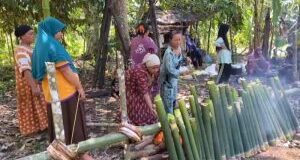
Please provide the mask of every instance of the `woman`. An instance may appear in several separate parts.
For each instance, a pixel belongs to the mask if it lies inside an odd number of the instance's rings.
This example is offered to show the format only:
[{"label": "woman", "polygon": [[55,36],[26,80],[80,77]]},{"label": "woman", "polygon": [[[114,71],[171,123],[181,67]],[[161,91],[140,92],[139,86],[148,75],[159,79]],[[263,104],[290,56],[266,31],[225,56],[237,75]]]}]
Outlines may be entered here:
[{"label": "woman", "polygon": [[226,44],[222,38],[221,37],[217,39],[215,43],[216,47],[216,52],[217,50],[218,55],[219,71],[217,79],[217,83],[227,83],[230,77],[232,70],[232,65],[231,67],[232,62],[231,55],[232,55],[231,51],[227,49]]},{"label": "woman", "polygon": [[[176,99],[178,88],[177,84],[180,73],[179,69],[181,64],[185,60],[182,54],[181,45],[181,40],[182,36],[181,32],[173,31],[169,33],[170,42],[169,40],[169,44],[170,43],[164,54],[163,60],[160,71],[161,94],[162,99],[167,113],[173,113],[173,110],[176,103]],[[189,64],[190,62],[191,64],[191,59],[187,58]],[[190,71],[185,72],[181,74],[185,74],[189,72]]]},{"label": "woman", "polygon": [[150,52],[150,53],[154,53],[156,54],[158,50],[158,48],[157,46],[152,39],[148,36],[149,30],[148,26],[146,26],[146,25],[142,23],[138,25],[136,29],[137,31],[137,37],[136,37],[131,40],[130,49],[130,57],[132,60],[132,66],[139,65],[137,64],[141,63],[145,55]]},{"label": "woman", "polygon": [[154,97],[151,94],[151,90],[153,86],[153,82],[155,82],[155,78],[159,71],[160,63],[159,57],[157,55],[148,53],[143,59],[142,63],[140,65],[136,65],[134,68],[130,69],[126,72],[126,88],[127,110],[129,119],[132,124],[140,126],[145,125],[156,123],[158,121],[153,102]]},{"label": "woman", "polygon": [[[54,62],[56,67],[56,72],[55,74],[59,97],[61,102],[61,106],[63,118],[63,122],[65,134],[65,144],[77,143],[87,139],[87,134],[85,124],[84,107],[82,103],[79,103],[77,107],[78,98],[85,99],[85,93],[82,86],[80,81],[76,70],[72,60],[70,56],[60,41],[62,40],[63,36],[62,30],[65,28],[65,24],[54,18],[49,17],[39,23],[35,49],[33,55],[33,75],[35,79],[42,82],[42,86],[44,94],[47,104],[47,110],[49,122],[49,129],[50,143],[55,139],[55,134],[54,129],[52,112],[51,107],[51,97],[49,89],[49,85],[47,77],[46,72],[45,62]],[[73,139],[71,139],[72,135],[72,130],[75,118],[75,113],[78,106],[78,111],[76,119]]]},{"label": "woman", "polygon": [[269,70],[271,65],[270,64],[264,57],[262,53],[262,49],[260,48],[256,48],[253,53],[251,53],[248,57],[247,67],[247,71],[249,75],[256,75],[260,76],[266,74]]},{"label": "woman", "polygon": [[15,67],[16,83],[17,97],[18,105],[17,105],[19,125],[20,131],[22,135],[27,135],[35,133],[39,131],[42,131],[46,129],[48,125],[47,119],[46,108],[46,104],[44,99],[42,95],[38,84],[37,84],[32,76],[31,69],[31,64],[32,48],[31,46],[34,41],[34,31],[30,26],[26,25],[19,25],[15,30],[15,35],[21,43],[15,48],[14,56],[15,60]]}]

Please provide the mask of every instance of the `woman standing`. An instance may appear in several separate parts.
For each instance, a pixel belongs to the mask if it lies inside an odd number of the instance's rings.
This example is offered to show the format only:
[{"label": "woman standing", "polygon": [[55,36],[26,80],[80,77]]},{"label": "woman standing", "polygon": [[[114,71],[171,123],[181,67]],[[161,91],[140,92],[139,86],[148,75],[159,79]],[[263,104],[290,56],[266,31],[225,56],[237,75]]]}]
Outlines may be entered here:
[{"label": "woman standing", "polygon": [[142,23],[138,25],[136,29],[137,31],[137,37],[136,37],[131,40],[130,49],[130,57],[132,60],[132,66],[138,65],[138,64],[142,63],[142,61],[144,57],[147,53],[157,53],[158,49],[157,45],[154,42],[148,35],[149,33],[149,27]]},{"label": "woman standing", "polygon": [[[85,125],[85,121],[84,108],[83,103],[78,103],[79,99],[84,100],[85,98],[85,93],[82,86],[80,81],[76,70],[72,60],[70,56],[60,41],[62,40],[63,36],[62,30],[65,28],[65,24],[54,18],[49,17],[39,23],[38,28],[38,32],[35,46],[33,56],[33,66],[32,64],[33,74],[34,78],[42,82],[42,86],[44,94],[47,104],[47,110],[49,122],[49,130],[50,142],[52,142],[55,138],[53,119],[51,107],[51,97],[49,89],[49,85],[48,80],[46,76],[46,71],[45,62],[54,62],[56,67],[56,72],[55,74],[59,97],[61,102],[61,106],[63,118],[63,122],[65,134],[65,144],[77,143],[87,139],[87,134]],[[72,129],[75,122],[74,136],[72,140]],[[75,119],[75,113],[78,108],[77,116]],[[76,122],[73,121],[76,119]]]},{"label": "woman standing", "polygon": [[231,64],[232,62],[231,55],[232,55],[231,51],[227,49],[226,44],[222,38],[221,37],[217,39],[215,43],[216,47],[216,52],[217,50],[218,55],[219,71],[217,79],[217,83],[227,83],[229,79],[232,72],[232,68]]},{"label": "woman standing", "polygon": [[17,94],[17,100],[18,104],[17,108],[18,112],[19,127],[22,135],[27,135],[41,131],[47,128],[48,124],[47,122],[46,105],[45,101],[41,93],[39,86],[35,81],[32,76],[31,69],[31,64],[32,48],[31,46],[34,41],[34,30],[30,26],[26,25],[19,25],[15,30],[15,36],[19,39],[20,43],[16,48],[14,53],[15,63],[16,86]]},{"label": "woman standing", "polygon": [[160,63],[159,57],[157,55],[148,53],[143,59],[142,63],[127,71],[126,74],[126,88],[127,110],[129,119],[132,124],[140,126],[145,125],[156,123],[158,121],[153,102],[154,97],[151,94],[151,90],[154,85],[155,78],[159,71]]},{"label": "woman standing", "polygon": [[[179,32],[173,31],[169,33],[170,43],[164,54],[163,59],[163,60],[160,71],[161,94],[162,99],[167,113],[172,113],[176,103],[176,98],[178,90],[178,80],[180,73],[180,69],[179,71],[180,66],[183,62],[185,59],[182,54],[181,46],[181,42],[182,34]],[[191,64],[191,59],[187,58],[189,64],[190,62]],[[185,71],[187,72],[181,73],[184,74],[190,71]]]}]

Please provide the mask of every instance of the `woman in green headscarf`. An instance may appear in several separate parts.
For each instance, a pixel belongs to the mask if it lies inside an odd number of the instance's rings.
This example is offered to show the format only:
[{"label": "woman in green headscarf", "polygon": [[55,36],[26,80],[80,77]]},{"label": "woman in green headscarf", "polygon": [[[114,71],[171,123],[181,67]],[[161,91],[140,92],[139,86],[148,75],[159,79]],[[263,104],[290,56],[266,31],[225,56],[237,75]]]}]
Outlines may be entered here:
[{"label": "woman in green headscarf", "polygon": [[82,141],[87,139],[87,134],[85,124],[84,108],[82,103],[79,103],[78,107],[78,111],[75,124],[75,128],[74,132],[73,139],[71,140],[76,108],[78,99],[83,100],[85,99],[85,94],[77,73],[76,69],[70,56],[60,41],[62,40],[63,36],[62,30],[65,28],[65,24],[54,18],[49,17],[44,20],[40,22],[38,26],[38,30],[35,47],[33,52],[32,63],[32,73],[34,78],[42,83],[43,92],[47,103],[47,108],[50,142],[51,142],[55,139],[55,135],[53,121],[51,106],[51,97],[49,87],[48,80],[46,76],[46,69],[45,62],[54,62],[56,67],[56,79],[59,97],[61,102],[61,106],[63,117],[63,122],[65,134],[65,140],[66,144],[75,143]]}]

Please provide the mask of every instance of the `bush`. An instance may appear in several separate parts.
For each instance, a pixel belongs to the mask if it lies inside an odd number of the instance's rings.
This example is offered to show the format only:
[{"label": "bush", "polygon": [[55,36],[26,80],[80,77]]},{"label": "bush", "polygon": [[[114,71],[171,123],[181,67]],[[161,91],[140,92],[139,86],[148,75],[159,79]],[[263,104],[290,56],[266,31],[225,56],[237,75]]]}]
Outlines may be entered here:
[{"label": "bush", "polygon": [[3,65],[5,66],[0,66],[0,71],[1,75],[0,80],[0,97],[3,97],[4,96],[6,92],[13,90],[15,87],[15,77],[14,70],[13,66],[9,65]]}]

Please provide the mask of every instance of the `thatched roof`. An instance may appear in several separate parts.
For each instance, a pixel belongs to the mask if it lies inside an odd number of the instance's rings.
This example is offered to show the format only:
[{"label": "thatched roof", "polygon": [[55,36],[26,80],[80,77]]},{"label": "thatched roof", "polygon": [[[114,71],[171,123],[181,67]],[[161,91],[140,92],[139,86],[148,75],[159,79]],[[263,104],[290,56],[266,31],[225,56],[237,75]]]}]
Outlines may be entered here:
[{"label": "thatched roof", "polygon": [[198,16],[192,14],[185,11],[177,10],[167,10],[165,11],[159,8],[156,8],[156,15],[157,23],[160,25],[164,25],[189,24],[197,21],[198,20]]}]

